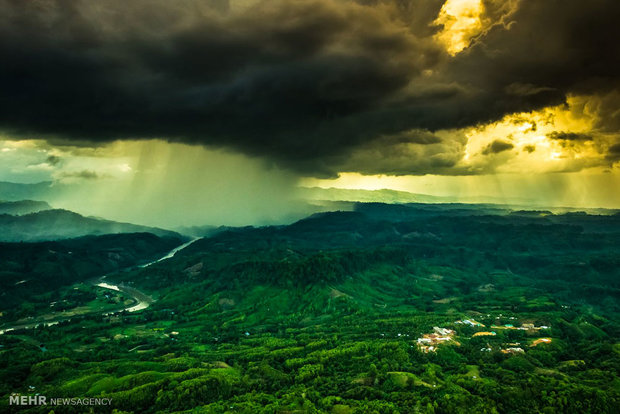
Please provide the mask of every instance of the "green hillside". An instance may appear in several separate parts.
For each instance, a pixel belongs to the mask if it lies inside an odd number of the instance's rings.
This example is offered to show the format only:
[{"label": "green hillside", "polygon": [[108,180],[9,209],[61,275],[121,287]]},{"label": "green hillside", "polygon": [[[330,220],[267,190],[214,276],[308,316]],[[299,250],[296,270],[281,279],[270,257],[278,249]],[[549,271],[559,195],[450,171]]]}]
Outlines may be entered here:
[{"label": "green hillside", "polygon": [[[317,214],[289,226],[230,228],[195,242],[167,261],[107,276],[110,283],[129,285],[155,298],[146,310],[109,315],[82,315],[54,326],[17,330],[0,335],[3,404],[12,392],[71,397],[93,396],[110,398],[116,412],[269,413],[557,413],[572,412],[613,413],[619,408],[620,331],[619,216],[488,213],[484,208],[472,209],[361,204],[353,211]],[[19,412],[47,412],[45,408],[23,409]],[[82,412],[77,407],[62,412]]]}]

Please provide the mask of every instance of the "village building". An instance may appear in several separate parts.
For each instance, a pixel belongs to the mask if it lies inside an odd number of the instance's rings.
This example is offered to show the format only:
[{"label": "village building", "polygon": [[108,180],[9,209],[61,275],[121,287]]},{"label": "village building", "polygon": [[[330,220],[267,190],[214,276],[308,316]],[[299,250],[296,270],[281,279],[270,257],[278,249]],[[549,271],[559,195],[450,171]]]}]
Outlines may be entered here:
[{"label": "village building", "polygon": [[489,332],[485,331],[480,331],[482,332],[477,332],[473,334],[473,337],[488,336],[495,336],[496,334],[496,332],[492,331]]},{"label": "village building", "polygon": [[433,329],[433,333],[425,334],[421,337],[417,339],[417,343],[421,350],[426,353],[431,352],[435,352],[438,345],[448,342],[453,341],[453,336],[455,335],[455,331],[447,328],[435,327]]},{"label": "village building", "polygon": [[502,353],[507,354],[511,354],[524,353],[524,351],[522,348],[518,347],[509,347],[511,348],[503,349],[501,351]]},{"label": "village building", "polygon": [[540,338],[534,341],[533,342],[531,346],[534,347],[542,343],[551,343],[552,341],[552,339],[550,338]]},{"label": "village building", "polygon": [[459,320],[454,323],[457,324],[463,324],[474,327],[485,327],[485,325],[472,319],[466,319],[464,320]]}]

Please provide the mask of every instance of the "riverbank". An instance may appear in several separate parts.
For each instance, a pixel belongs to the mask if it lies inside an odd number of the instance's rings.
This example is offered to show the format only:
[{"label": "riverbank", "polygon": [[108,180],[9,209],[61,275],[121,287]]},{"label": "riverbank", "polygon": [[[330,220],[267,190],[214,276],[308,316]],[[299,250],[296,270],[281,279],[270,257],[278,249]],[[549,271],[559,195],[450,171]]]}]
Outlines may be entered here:
[{"label": "riverbank", "polygon": [[[61,322],[69,321],[75,318],[85,316],[100,315],[104,316],[124,312],[134,312],[146,309],[156,300],[137,288],[124,285],[114,285],[107,282],[106,279],[107,275],[104,275],[94,280],[90,280],[90,284],[102,288],[124,293],[133,299],[133,303],[130,306],[124,305],[115,310],[108,309],[104,311],[87,312],[79,314],[72,314],[68,316],[62,315],[49,315],[41,317],[34,321],[5,326],[0,329],[0,335],[13,331],[25,329],[33,329],[39,326],[51,326],[56,325]],[[130,269],[144,268],[159,262],[172,258],[177,253],[201,238],[195,238],[188,242],[176,247],[165,255],[148,263],[134,266]]]}]

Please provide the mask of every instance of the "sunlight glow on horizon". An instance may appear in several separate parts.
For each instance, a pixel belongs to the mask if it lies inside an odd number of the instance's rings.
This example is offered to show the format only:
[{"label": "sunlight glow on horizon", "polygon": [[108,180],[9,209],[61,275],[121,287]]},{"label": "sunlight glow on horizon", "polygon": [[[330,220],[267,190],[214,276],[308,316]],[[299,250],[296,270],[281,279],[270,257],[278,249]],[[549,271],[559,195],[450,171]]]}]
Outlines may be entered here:
[{"label": "sunlight glow on horizon", "polygon": [[469,202],[517,204],[533,207],[541,206],[548,207],[601,208],[616,209],[620,208],[620,192],[610,193],[608,188],[620,188],[620,173],[594,173],[590,174],[576,173],[533,174],[522,175],[512,174],[499,174],[460,176],[443,176],[435,175],[413,176],[366,176],[356,173],[342,173],[339,178],[323,180],[306,177],[299,182],[302,187],[311,187],[374,191],[383,189],[408,192],[418,194],[450,198],[455,202]]}]

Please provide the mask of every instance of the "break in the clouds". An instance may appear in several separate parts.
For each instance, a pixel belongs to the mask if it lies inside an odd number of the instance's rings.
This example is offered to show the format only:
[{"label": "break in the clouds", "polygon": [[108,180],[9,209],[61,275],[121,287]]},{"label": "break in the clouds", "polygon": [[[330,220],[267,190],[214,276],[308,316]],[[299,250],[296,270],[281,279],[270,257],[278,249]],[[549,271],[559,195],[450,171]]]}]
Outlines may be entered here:
[{"label": "break in the clouds", "polygon": [[[44,138],[51,142],[92,147],[108,141],[158,138],[178,142],[228,148],[262,157],[305,175],[330,176],[345,171],[373,174],[479,174],[507,167],[518,158],[546,153],[538,149],[555,141],[572,142],[565,152],[546,154],[562,161],[565,172],[618,161],[620,58],[620,2],[613,0],[548,0],[544,1],[458,0],[323,0],[289,1],[162,0],[34,1],[0,0],[0,129],[12,138]],[[495,136],[478,146],[463,130],[507,121],[511,115],[537,112],[554,107],[578,117],[590,116],[589,131],[552,130],[544,142],[517,141],[514,136]],[[61,160],[47,161],[52,168]]]}]

